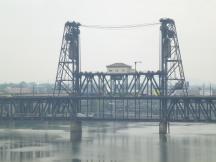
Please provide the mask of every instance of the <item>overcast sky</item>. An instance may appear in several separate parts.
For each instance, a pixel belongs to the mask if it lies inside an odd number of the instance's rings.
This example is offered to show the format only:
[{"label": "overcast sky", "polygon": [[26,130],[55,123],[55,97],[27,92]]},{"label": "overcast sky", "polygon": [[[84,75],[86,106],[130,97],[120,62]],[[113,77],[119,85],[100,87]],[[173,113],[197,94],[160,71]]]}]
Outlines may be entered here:
[{"label": "overcast sky", "polygon": [[[65,22],[74,20],[84,24],[118,25],[148,23],[158,22],[161,17],[166,17],[173,18],[176,24],[186,79],[193,83],[216,83],[216,0],[0,0],[0,83],[9,82],[31,81],[38,82],[54,82],[61,43],[63,29]],[[143,61],[137,66],[138,70],[157,70],[159,65],[159,26],[141,28],[126,30],[113,30],[109,31],[81,28],[81,47],[82,71],[106,71],[105,66],[115,62],[123,62],[132,65],[134,61]]]}]

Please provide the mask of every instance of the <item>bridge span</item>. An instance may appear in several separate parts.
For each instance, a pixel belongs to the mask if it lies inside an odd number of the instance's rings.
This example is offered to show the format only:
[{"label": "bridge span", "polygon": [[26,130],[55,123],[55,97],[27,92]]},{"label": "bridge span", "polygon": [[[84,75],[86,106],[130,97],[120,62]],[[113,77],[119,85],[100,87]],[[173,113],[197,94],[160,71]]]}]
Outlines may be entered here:
[{"label": "bridge span", "polygon": [[[162,100],[166,100],[167,104],[167,115],[166,117],[168,121],[183,122],[216,122],[216,97],[194,96],[169,96],[165,97],[161,96],[121,96],[117,97],[111,96],[16,96],[12,97],[0,97],[0,120],[39,120],[108,120],[113,121],[117,120],[120,121],[124,120],[137,121],[151,121],[160,122],[162,114],[162,106],[161,104]],[[79,110],[76,108],[77,100],[79,100],[81,105]]]},{"label": "bridge span", "polygon": [[[170,121],[199,122],[216,122],[216,97],[194,96],[188,96],[187,90],[188,86],[186,83],[185,78],[179,45],[176,28],[174,20],[167,18],[161,19],[159,23],[146,24],[142,26],[150,26],[160,24],[160,30],[161,34],[160,41],[160,65],[159,70],[155,72],[151,71],[145,72],[120,73],[116,74],[112,73],[102,73],[82,72],[80,65],[80,28],[87,27],[102,29],[107,29],[104,27],[83,25],[75,22],[66,22],[64,29],[59,59],[54,89],[52,96],[24,96],[0,97],[0,120],[59,120],[71,120],[75,121],[88,120],[108,120],[123,121],[127,120],[134,121],[153,121],[160,122],[159,133],[167,133],[167,126]],[[74,128],[78,128],[81,124],[77,123]],[[124,26],[124,28],[131,27],[137,26]]]}]

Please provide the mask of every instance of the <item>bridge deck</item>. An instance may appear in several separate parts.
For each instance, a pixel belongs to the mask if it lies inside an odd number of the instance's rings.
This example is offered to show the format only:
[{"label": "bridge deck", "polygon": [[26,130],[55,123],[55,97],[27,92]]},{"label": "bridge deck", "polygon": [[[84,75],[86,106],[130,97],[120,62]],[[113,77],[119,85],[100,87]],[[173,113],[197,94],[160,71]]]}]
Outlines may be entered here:
[{"label": "bridge deck", "polygon": [[[77,119],[82,120],[97,120],[120,121],[124,120],[131,121],[160,121],[161,117],[161,106],[160,101],[166,99],[168,103],[167,110],[167,117],[170,121],[207,122],[216,122],[216,96],[169,96],[165,97],[159,96],[4,96],[0,96],[0,119],[3,120],[71,120]],[[77,109],[77,104],[80,104],[80,109]]]}]

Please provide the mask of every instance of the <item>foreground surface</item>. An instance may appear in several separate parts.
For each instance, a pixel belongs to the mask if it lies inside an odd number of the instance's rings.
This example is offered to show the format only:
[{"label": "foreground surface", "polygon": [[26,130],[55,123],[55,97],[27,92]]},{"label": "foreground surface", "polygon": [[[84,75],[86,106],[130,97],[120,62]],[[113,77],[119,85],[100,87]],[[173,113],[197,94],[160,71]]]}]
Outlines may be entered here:
[{"label": "foreground surface", "polygon": [[171,123],[171,134],[164,136],[158,136],[158,123],[106,122],[82,122],[82,135],[75,135],[70,132],[70,122],[39,122],[33,121],[29,122],[25,121],[21,122],[13,122],[9,121],[5,122],[0,122],[0,162],[82,162],[133,162],[140,162],[144,161],[153,162],[208,162],[215,162],[216,156],[216,124],[204,124],[176,123]]}]

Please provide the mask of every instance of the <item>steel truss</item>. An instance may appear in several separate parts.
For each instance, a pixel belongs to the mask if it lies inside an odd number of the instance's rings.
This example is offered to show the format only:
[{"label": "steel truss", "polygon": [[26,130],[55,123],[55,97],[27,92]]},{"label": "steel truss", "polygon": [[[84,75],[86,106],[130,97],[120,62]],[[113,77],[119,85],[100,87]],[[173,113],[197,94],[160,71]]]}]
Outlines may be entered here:
[{"label": "steel truss", "polygon": [[[160,68],[161,74],[159,80],[154,79],[154,72],[139,74],[138,75],[136,71],[132,74],[114,74],[92,73],[84,73],[80,72],[80,53],[79,38],[80,32],[79,28],[81,24],[74,22],[67,22],[65,25],[62,41],[61,49],[58,66],[55,85],[54,90],[54,95],[57,96],[61,94],[67,94],[70,96],[79,96],[79,95],[95,93],[102,94],[102,96],[113,95],[127,95],[131,96],[136,95],[144,95],[144,89],[146,88],[141,86],[145,85],[149,85],[149,80],[152,87],[153,92],[149,93],[152,95],[160,95],[165,96],[172,95],[175,91],[179,90],[183,90],[183,94],[187,94],[187,88],[185,83],[185,79],[181,56],[178,41],[176,29],[174,20],[170,19],[161,19],[161,45]],[[141,80],[144,78],[145,80]]]},{"label": "steel truss", "polygon": [[160,19],[161,25],[160,29],[161,31],[161,42],[160,65],[160,69],[163,73],[163,75],[161,78],[161,89],[164,96],[171,95],[175,94],[179,90],[181,95],[187,95],[187,85],[186,85],[184,72],[181,55],[179,45],[176,28],[174,20],[167,18],[169,19]]},{"label": "steel truss", "polygon": [[60,53],[56,78],[54,90],[54,95],[57,96],[61,93],[66,93],[69,95],[78,95],[79,93],[79,79],[78,75],[80,70],[80,64],[79,43],[79,36],[80,32],[79,28],[80,24],[75,22],[66,22],[63,35],[61,48]]},{"label": "steel truss", "polygon": [[[139,72],[115,74],[107,73],[102,73],[80,72],[79,29],[80,24],[75,22],[67,22],[65,25],[62,42],[54,90],[53,96],[49,97],[40,96],[36,97],[31,96],[27,97],[6,97],[0,98],[0,119],[53,119],[66,119],[97,120],[139,120],[156,121],[167,124],[167,121],[216,121],[216,97],[195,97],[187,96],[187,87],[185,83],[185,78],[175,24],[172,19],[161,19],[161,42],[160,71],[155,72],[137,73]],[[183,91],[182,96],[175,96],[175,92],[179,91]]]},{"label": "steel truss", "polygon": [[185,121],[189,120],[198,121],[216,121],[216,99],[212,97],[187,97],[183,98],[177,98],[170,100],[168,107],[168,111],[167,116],[168,120],[172,121],[173,120],[175,121],[178,120],[182,121],[181,120]]},{"label": "steel truss", "polygon": [[61,117],[67,111],[68,115],[72,115],[76,113],[77,111],[77,102],[68,98],[62,97],[60,97],[57,99],[53,97],[46,97],[42,96],[44,97],[13,97],[9,98],[1,99],[0,106],[1,106],[0,111],[0,115],[1,117],[5,117],[14,118],[12,117],[18,118],[20,117],[21,119],[26,117],[31,118],[35,118],[52,117],[56,117],[57,114],[61,114]]},{"label": "steel truss", "polygon": [[[168,107],[167,110],[167,117],[168,121],[189,121],[194,122],[209,121],[216,122],[216,97],[176,97],[146,96],[122,97],[124,96],[115,97],[111,96],[103,97],[99,97],[95,96],[91,97],[88,96],[84,97],[73,97],[59,96],[57,97],[10,97],[0,98],[0,119],[9,119],[13,120],[19,119],[23,120],[28,119],[54,120],[58,119],[67,120],[71,119],[90,120],[126,120],[149,121],[160,121],[162,116],[161,115],[162,111],[161,104],[161,100],[166,99]],[[77,110],[77,100],[81,100],[81,110]],[[85,116],[76,117],[76,114],[80,113]]]},{"label": "steel truss", "polygon": [[124,73],[120,74],[98,73],[80,73],[80,90],[81,96],[102,96],[100,97],[109,96],[159,96],[160,94],[159,82],[160,72],[149,72],[145,73]]}]

